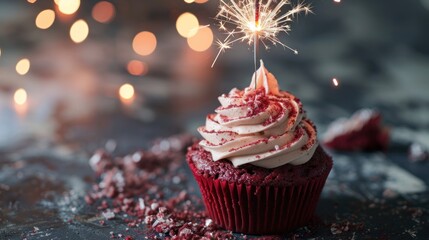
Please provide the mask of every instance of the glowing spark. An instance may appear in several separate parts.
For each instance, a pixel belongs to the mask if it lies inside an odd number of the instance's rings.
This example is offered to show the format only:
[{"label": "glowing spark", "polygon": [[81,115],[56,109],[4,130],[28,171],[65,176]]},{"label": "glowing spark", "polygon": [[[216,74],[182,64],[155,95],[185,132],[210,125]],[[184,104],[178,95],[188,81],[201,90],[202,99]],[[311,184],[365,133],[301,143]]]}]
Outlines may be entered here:
[{"label": "glowing spark", "polygon": [[332,0],[337,3],[341,3],[341,0]]},{"label": "glowing spark", "polygon": [[335,87],[337,87],[339,84],[338,80],[335,78],[333,78],[332,81]]},{"label": "glowing spark", "polygon": [[231,47],[231,40],[228,39],[232,36],[233,36],[233,31],[231,34],[227,36],[227,38],[223,41],[222,41],[218,39],[216,42],[219,48],[219,50],[211,66],[213,69],[213,67],[215,63],[219,57],[221,53],[226,51],[226,49],[230,49]]},{"label": "glowing spark", "polygon": [[[226,32],[226,38],[222,41],[217,41],[219,47],[219,51],[212,65],[213,66],[222,51],[231,47],[234,43],[239,41],[251,44],[256,41],[260,40],[266,49],[269,49],[269,43],[273,45],[279,45],[292,51],[298,55],[298,51],[281,42],[278,36],[281,33],[289,33],[291,30],[290,23],[296,15],[302,12],[306,13],[311,13],[311,9],[309,5],[301,3],[293,6],[290,0],[281,0],[277,1],[269,0],[229,0],[228,3],[224,0],[220,0],[220,5],[218,14],[216,15],[216,19],[219,20],[219,30]],[[291,9],[282,14],[281,9],[285,6],[291,6]],[[257,4],[260,1],[259,8],[256,8]],[[237,36],[231,39],[235,33]]]}]

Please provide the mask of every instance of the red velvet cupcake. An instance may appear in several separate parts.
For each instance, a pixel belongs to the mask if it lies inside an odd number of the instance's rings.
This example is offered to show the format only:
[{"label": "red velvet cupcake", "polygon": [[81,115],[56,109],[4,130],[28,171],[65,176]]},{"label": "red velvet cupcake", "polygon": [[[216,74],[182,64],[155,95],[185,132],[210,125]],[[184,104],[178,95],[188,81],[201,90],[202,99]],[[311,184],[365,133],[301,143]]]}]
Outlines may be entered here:
[{"label": "red velvet cupcake", "polygon": [[317,143],[317,132],[312,122],[306,118],[301,102],[289,92],[279,91],[276,78],[265,69],[261,61],[261,66],[254,77],[250,86],[244,90],[233,89],[229,94],[219,97],[221,106],[216,109],[216,114],[208,114],[205,125],[197,130],[205,139],[188,149],[187,160],[200,188],[208,214],[218,224],[229,230],[249,234],[281,234],[306,224],[313,217],[321,192],[332,166],[332,160]]}]

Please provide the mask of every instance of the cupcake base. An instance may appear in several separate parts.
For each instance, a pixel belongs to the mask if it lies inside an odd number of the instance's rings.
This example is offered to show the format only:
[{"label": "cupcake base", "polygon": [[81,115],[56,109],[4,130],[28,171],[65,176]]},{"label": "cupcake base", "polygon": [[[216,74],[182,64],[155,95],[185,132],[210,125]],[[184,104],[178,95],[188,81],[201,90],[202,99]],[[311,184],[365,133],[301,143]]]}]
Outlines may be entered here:
[{"label": "cupcake base", "polygon": [[321,192],[332,166],[332,159],[319,146],[309,163],[297,166],[285,165],[273,171],[253,166],[246,166],[242,168],[229,167],[230,163],[226,161],[211,162],[211,155],[195,144],[188,151],[187,160],[201,191],[208,214],[217,224],[231,231],[249,234],[282,234],[308,223],[313,217]]}]

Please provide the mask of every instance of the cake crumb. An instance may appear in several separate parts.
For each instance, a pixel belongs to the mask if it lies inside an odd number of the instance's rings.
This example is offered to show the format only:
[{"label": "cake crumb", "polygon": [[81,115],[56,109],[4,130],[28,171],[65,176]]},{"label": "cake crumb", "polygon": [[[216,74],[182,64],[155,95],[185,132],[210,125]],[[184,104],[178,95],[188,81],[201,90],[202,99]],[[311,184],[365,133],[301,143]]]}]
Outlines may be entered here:
[{"label": "cake crumb", "polygon": [[[147,233],[154,239],[162,238],[179,239],[234,239],[233,234],[220,228],[207,216],[200,198],[187,193],[193,189],[183,189],[177,188],[177,184],[188,181],[179,171],[179,167],[183,165],[183,158],[184,152],[194,141],[193,137],[186,135],[179,135],[156,141],[150,150],[141,151],[122,157],[113,157],[103,150],[97,151],[91,159],[90,164],[96,174],[100,179],[98,183],[94,185],[92,191],[84,197],[88,205],[96,205],[105,220],[111,220],[119,213],[127,224],[126,232],[131,227],[137,227],[142,224],[146,224]],[[115,235],[114,231],[110,233],[111,238],[123,238],[122,234]],[[125,240],[132,240],[132,236],[126,236]],[[105,223],[100,221],[101,226]]]}]

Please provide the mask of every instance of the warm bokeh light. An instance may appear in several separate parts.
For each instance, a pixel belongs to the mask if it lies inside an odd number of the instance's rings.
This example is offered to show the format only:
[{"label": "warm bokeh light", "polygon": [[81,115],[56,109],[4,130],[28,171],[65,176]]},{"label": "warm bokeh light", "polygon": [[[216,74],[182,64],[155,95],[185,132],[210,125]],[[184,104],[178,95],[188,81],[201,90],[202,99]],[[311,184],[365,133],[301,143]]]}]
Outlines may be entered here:
[{"label": "warm bokeh light", "polygon": [[193,2],[201,4],[204,3],[208,2],[208,0],[184,0],[184,2],[190,4],[191,3],[195,3]]},{"label": "warm bokeh light", "polygon": [[50,9],[47,9],[42,11],[36,16],[35,23],[38,28],[43,29],[47,29],[54,23],[55,19],[55,13],[54,11]]},{"label": "warm bokeh light", "polygon": [[74,13],[79,9],[80,5],[80,0],[59,0],[55,3],[57,3],[59,11],[64,14],[69,15]]},{"label": "warm bokeh light", "polygon": [[128,62],[127,67],[128,72],[132,75],[139,76],[143,75],[147,73],[147,65],[143,62],[136,60],[132,60]]},{"label": "warm bokeh light", "polygon": [[89,33],[89,29],[88,25],[84,20],[80,19],[81,20],[78,20],[74,23],[73,24],[70,29],[70,36],[73,42],[74,41],[76,43],[80,43],[84,41],[87,37]]},{"label": "warm bokeh light", "polygon": [[131,85],[127,83],[125,84],[123,84],[119,89],[119,95],[121,99],[125,100],[129,100],[133,98],[135,93],[134,87]]},{"label": "warm bokeh light", "polygon": [[337,87],[339,84],[338,80],[335,78],[333,78],[332,81],[335,87]]},{"label": "warm bokeh light", "polygon": [[213,34],[212,30],[208,27],[201,27],[195,36],[188,38],[187,40],[189,47],[195,51],[201,52],[206,50],[209,49],[213,42]]},{"label": "warm bokeh light", "polygon": [[38,0],[28,0],[26,1],[30,3],[34,3]]},{"label": "warm bokeh light", "polygon": [[18,74],[23,75],[27,74],[30,68],[30,63],[29,59],[25,58],[20,60],[19,60],[16,65],[16,71]]},{"label": "warm bokeh light", "polygon": [[26,103],[27,101],[27,93],[23,88],[19,88],[19,89],[15,91],[14,96],[14,102],[18,105],[22,105]]},{"label": "warm bokeh light", "polygon": [[111,21],[114,18],[115,14],[115,8],[113,4],[109,2],[105,1],[101,1],[94,5],[94,6],[92,10],[92,17],[97,21],[101,23],[107,23]]},{"label": "warm bokeh light", "polygon": [[176,28],[179,34],[183,37],[188,38],[194,36],[198,31],[199,26],[199,22],[197,18],[194,14],[187,12],[182,14],[178,17],[178,18],[176,22]]},{"label": "warm bokeh light", "polygon": [[334,0],[334,2],[339,3],[342,1],[340,0]]},{"label": "warm bokeh light", "polygon": [[149,54],[153,53],[156,48],[157,44],[157,40],[154,34],[148,31],[144,31],[139,33],[134,37],[132,44],[133,50],[138,54],[144,56],[151,55]]}]

